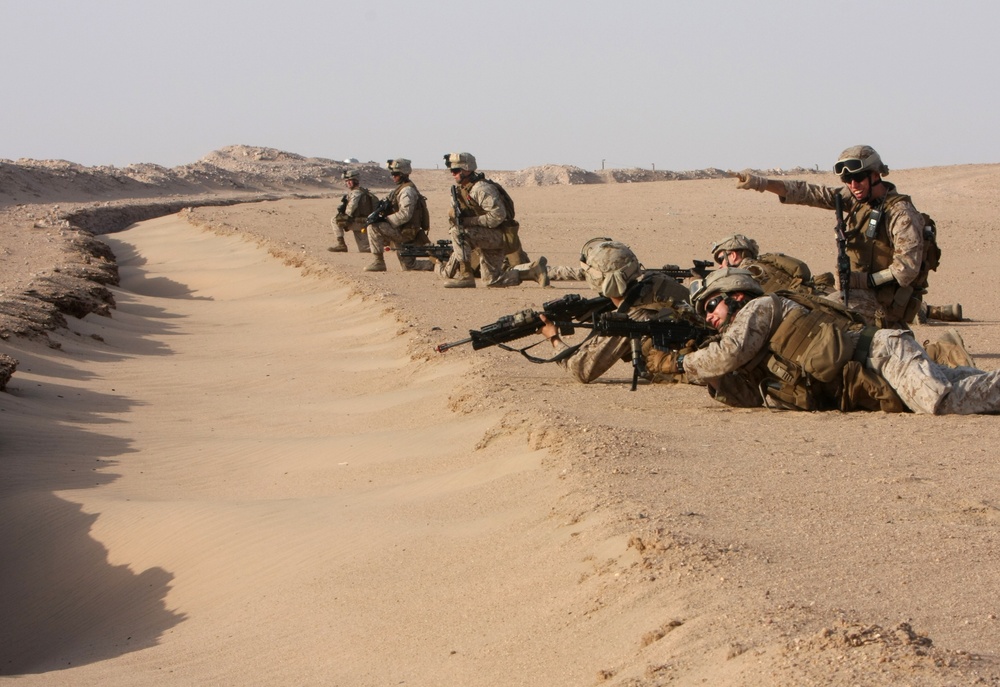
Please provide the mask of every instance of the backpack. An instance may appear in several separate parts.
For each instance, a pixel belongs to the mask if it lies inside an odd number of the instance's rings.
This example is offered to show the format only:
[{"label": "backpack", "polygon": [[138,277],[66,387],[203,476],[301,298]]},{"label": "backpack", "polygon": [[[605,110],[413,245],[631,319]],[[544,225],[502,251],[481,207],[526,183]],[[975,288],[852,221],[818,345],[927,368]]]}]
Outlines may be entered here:
[{"label": "backpack", "polygon": [[414,214],[414,220],[416,220],[418,226],[423,232],[428,232],[430,228],[430,218],[427,203],[427,198],[420,194]]},{"label": "backpack", "polygon": [[921,270],[925,275],[926,280],[926,272],[931,271],[936,271],[939,266],[942,253],[936,239],[937,235],[937,229],[935,221],[924,212],[919,213],[924,221],[924,246],[923,261]]},{"label": "backpack", "polygon": [[379,201],[377,196],[367,189],[362,189],[362,196],[358,205],[357,217],[362,218],[368,217],[374,210]]},{"label": "backpack", "polygon": [[483,181],[487,182],[497,189],[500,194],[507,213],[507,220],[510,221],[515,219],[515,209],[513,200],[505,189],[498,183],[484,177]]}]

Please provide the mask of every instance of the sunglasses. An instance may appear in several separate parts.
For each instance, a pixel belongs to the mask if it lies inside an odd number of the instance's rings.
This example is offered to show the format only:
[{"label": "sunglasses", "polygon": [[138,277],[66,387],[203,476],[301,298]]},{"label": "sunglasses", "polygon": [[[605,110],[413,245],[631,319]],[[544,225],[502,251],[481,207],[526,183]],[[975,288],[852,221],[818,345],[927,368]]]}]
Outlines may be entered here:
[{"label": "sunglasses", "polygon": [[869,172],[865,171],[866,172],[845,173],[841,174],[840,177],[843,183],[847,184],[853,182],[860,182],[869,178]]},{"label": "sunglasses", "polygon": [[707,315],[713,313],[720,303],[722,303],[725,299],[725,295],[720,294],[708,301],[705,305],[705,314]]}]

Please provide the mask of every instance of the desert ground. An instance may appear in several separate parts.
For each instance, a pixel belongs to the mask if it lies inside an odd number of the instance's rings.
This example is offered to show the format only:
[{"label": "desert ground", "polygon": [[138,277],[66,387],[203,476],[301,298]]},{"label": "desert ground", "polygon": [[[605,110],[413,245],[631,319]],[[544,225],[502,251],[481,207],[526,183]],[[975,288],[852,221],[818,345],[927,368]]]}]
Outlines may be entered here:
[{"label": "desert ground", "polygon": [[[1000,685],[1000,423],[995,416],[945,417],[872,413],[801,413],[722,407],[697,386],[645,384],[630,392],[631,368],[623,362],[593,385],[497,348],[433,350],[507,314],[588,288],[578,281],[500,289],[446,289],[432,272],[401,272],[392,256],[386,273],[364,273],[369,255],[331,253],[330,219],[343,192],[334,174],[302,175],[269,185],[256,170],[239,170],[223,181],[200,168],[182,178],[145,167],[143,185],[74,172],[26,177],[24,164],[0,168],[0,350],[12,371],[0,396],[1,679],[25,685],[507,685],[650,687],[664,685]],[[629,243],[647,267],[708,258],[711,243],[737,231],[756,238],[763,249],[804,258],[816,272],[832,269],[835,252],[832,212],[780,205],[775,196],[738,190],[728,178],[601,179],[607,183],[564,183],[573,176],[499,173],[516,203],[525,249],[555,265],[575,265],[583,242],[604,235]],[[943,266],[931,276],[930,304],[962,303],[967,321],[914,326],[921,342],[955,326],[984,370],[1000,366],[1000,321],[993,293],[1000,164],[895,170],[887,177],[938,222]],[[433,239],[445,237],[450,174],[418,169],[412,177],[429,201]],[[381,195],[389,190],[385,175],[366,168],[367,185]],[[813,174],[811,181],[836,184],[833,174]]]}]

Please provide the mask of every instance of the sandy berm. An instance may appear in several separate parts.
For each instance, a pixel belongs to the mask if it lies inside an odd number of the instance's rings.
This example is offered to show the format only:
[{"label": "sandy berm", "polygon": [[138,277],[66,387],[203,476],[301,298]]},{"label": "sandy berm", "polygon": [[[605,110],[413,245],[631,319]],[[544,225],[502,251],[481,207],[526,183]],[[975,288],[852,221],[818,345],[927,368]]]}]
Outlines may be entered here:
[{"label": "sandy berm", "polygon": [[[996,453],[998,418],[776,412],[724,408],[695,386],[644,385],[629,392],[631,368],[624,362],[595,384],[581,386],[560,370],[496,349],[433,351],[498,317],[587,287],[570,281],[505,289],[446,290],[432,273],[401,273],[390,256],[387,274],[363,273],[370,255],[328,253],[331,219],[341,190],[328,178],[290,196],[287,188],[264,201],[177,211],[197,195],[185,190],[160,216],[99,237],[112,251],[118,274],[105,310],[0,341],[0,351],[19,362],[0,399],[2,525],[0,673],[23,685],[628,685],[1000,685],[1000,491]],[[529,255],[575,265],[583,241],[604,234],[631,244],[647,267],[706,258],[711,243],[739,230],[822,271],[835,259],[831,214],[779,205],[773,197],[736,190],[728,178],[619,183],[511,186]],[[945,258],[931,282],[930,303],[961,302],[970,321],[916,327],[918,340],[934,338],[946,325],[958,328],[980,367],[995,370],[1000,344],[994,293],[1000,166],[961,166],[893,172],[891,178],[938,222]],[[60,268],[79,232],[53,219],[108,202],[40,186],[34,199],[17,198],[5,208],[4,266],[30,273],[4,276],[4,301],[20,298],[17,285],[77,271]],[[444,171],[421,170],[413,177],[430,202],[433,238],[444,237],[450,179]],[[110,207],[151,204],[140,192]]]}]

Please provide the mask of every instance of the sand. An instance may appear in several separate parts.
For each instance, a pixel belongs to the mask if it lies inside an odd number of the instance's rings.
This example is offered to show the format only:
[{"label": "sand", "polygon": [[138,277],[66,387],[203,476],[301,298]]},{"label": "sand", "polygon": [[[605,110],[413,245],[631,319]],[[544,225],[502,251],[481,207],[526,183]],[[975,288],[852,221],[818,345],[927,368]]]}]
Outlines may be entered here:
[{"label": "sand", "polygon": [[[102,238],[116,254],[120,276],[110,317],[73,318],[43,339],[7,338],[0,349],[20,362],[0,401],[4,556],[0,672],[24,684],[609,685],[1000,684],[1000,572],[996,418],[736,410],[716,404],[698,387],[646,385],[631,393],[624,362],[596,384],[581,386],[553,365],[535,365],[502,350],[432,349],[500,316],[586,287],[576,282],[498,290],[445,290],[431,273],[401,273],[390,256],[387,274],[363,273],[369,255],[329,253],[329,220],[340,194],[297,198],[175,213]],[[832,260],[832,221],[827,212],[780,206],[773,197],[734,190],[729,180],[710,180],[518,188],[514,195],[526,249],[556,264],[574,264],[582,242],[598,234],[625,240],[649,266],[706,257],[711,242],[737,230],[821,268]],[[945,264],[932,278],[932,303],[961,302],[972,321],[956,324],[981,367],[995,370],[999,330],[987,281],[997,253],[992,234],[1000,167],[970,166],[894,172],[891,177],[941,226]],[[414,174],[435,218],[445,217],[449,179],[442,171]],[[918,338],[933,338],[944,324],[918,327]]]}]

